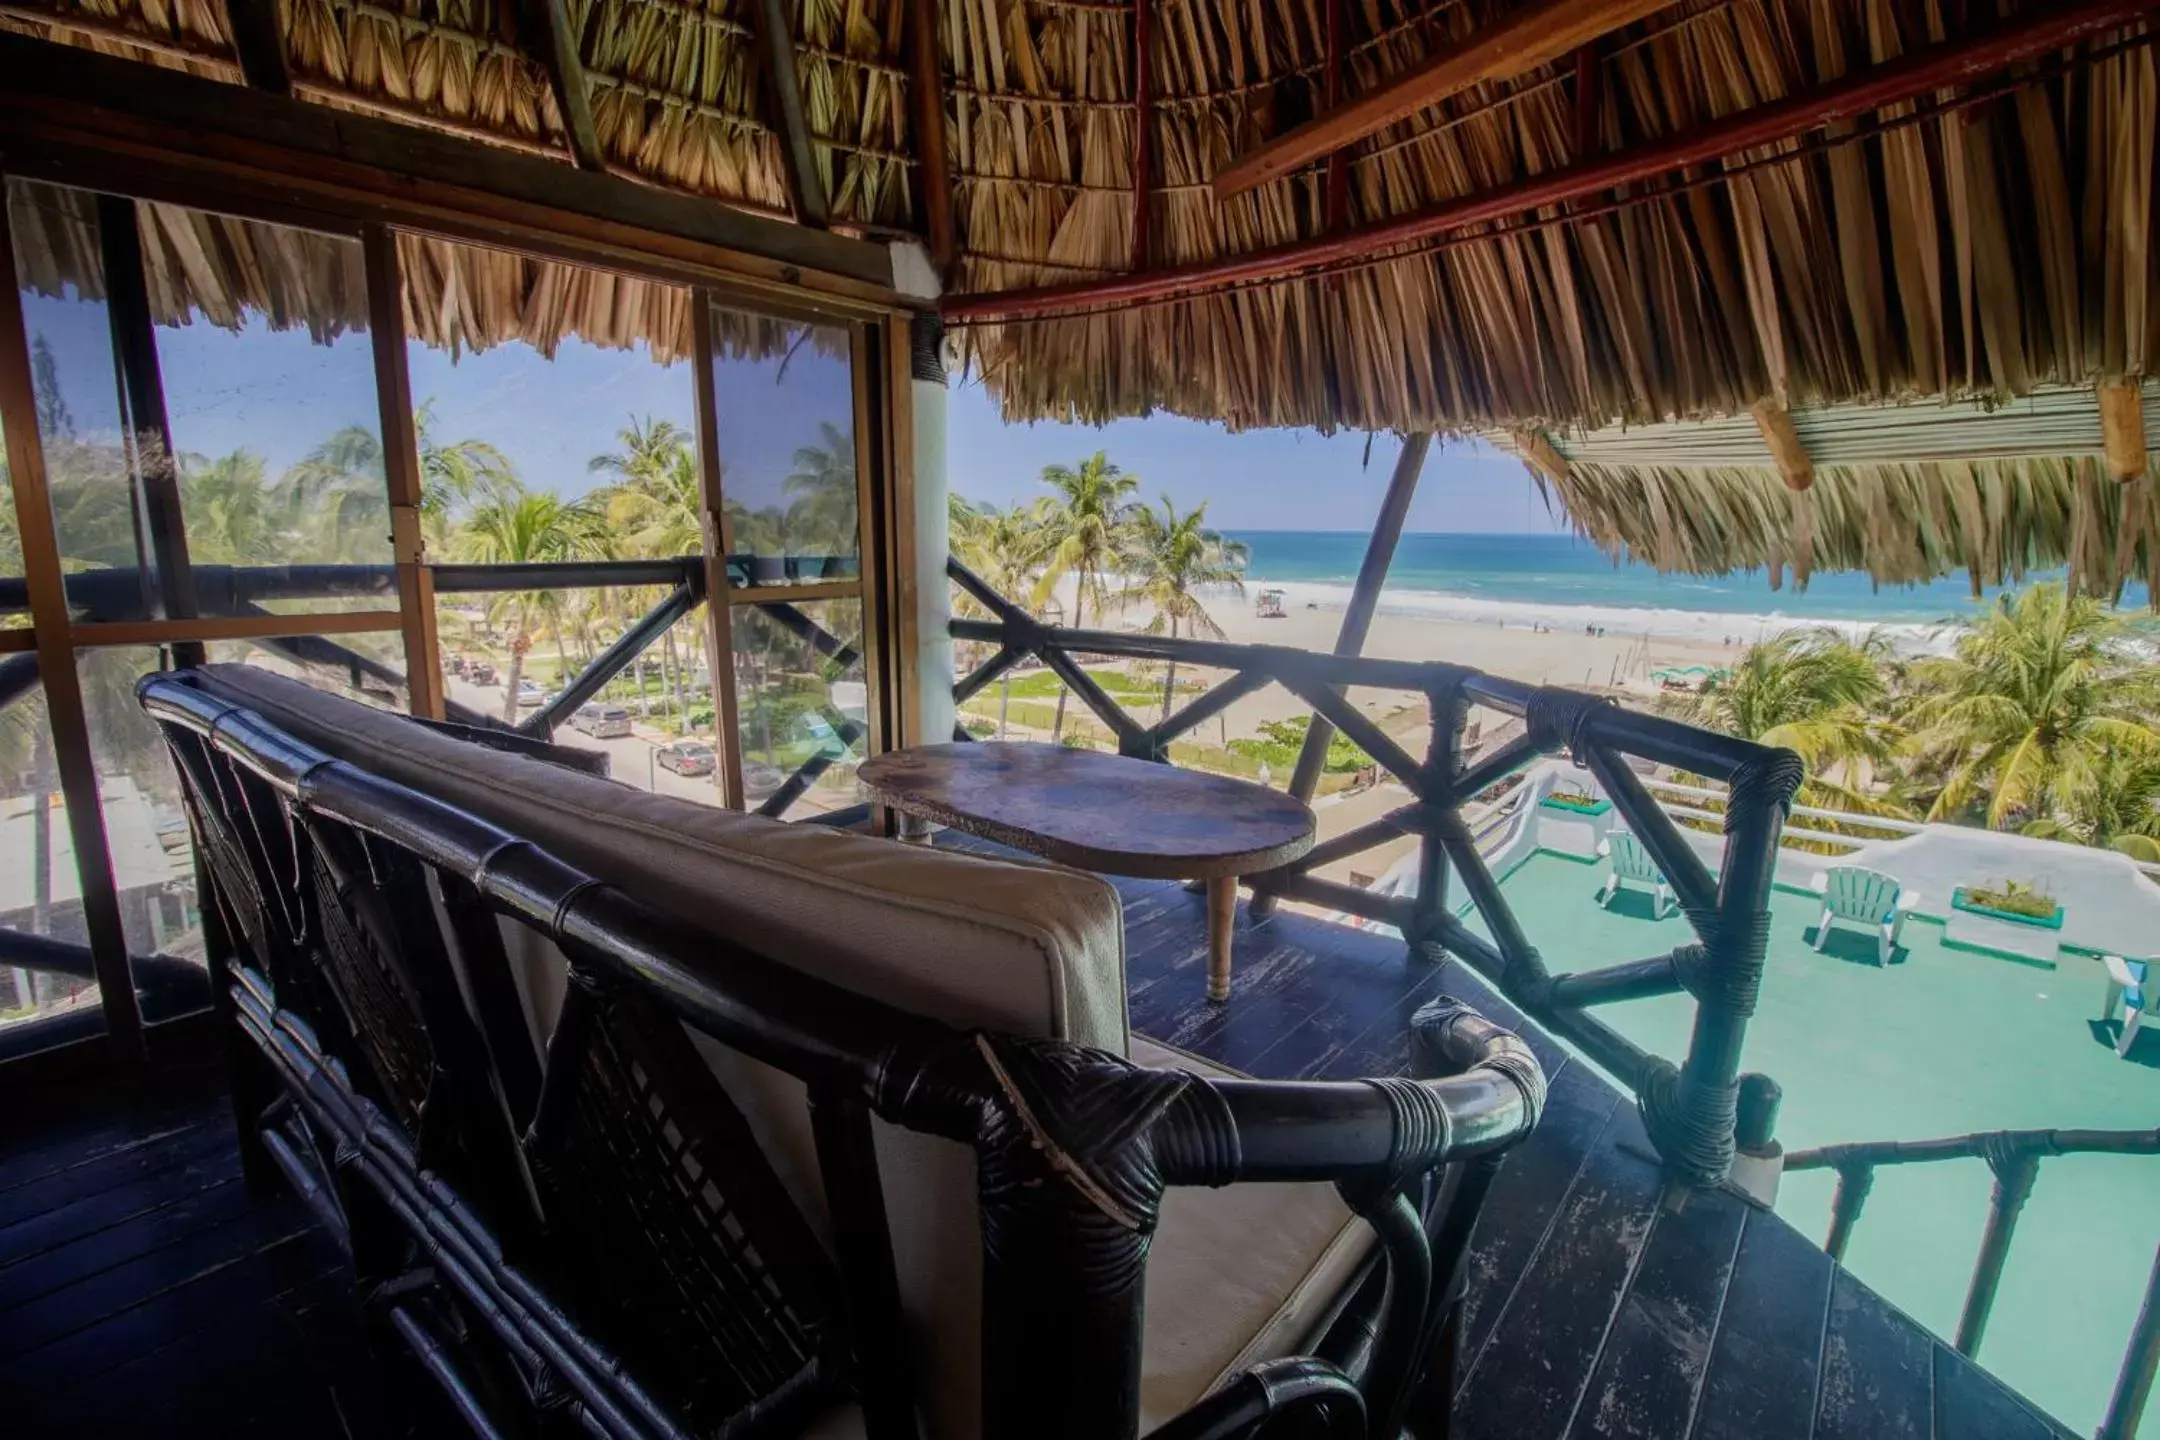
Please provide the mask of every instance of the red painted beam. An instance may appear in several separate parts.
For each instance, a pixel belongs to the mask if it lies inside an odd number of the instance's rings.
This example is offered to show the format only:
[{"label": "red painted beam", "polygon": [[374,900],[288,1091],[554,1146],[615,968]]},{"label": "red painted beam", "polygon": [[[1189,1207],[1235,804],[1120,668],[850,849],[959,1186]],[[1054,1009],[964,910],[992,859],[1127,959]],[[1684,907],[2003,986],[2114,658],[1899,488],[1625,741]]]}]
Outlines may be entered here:
[{"label": "red painted beam", "polygon": [[1144,273],[1148,260],[1150,236],[1150,204],[1152,185],[1152,132],[1154,123],[1151,64],[1151,22],[1152,0],[1134,0],[1131,30],[1134,58],[1135,132],[1133,162],[1134,183],[1131,262],[1131,271]]},{"label": "red painted beam", "polygon": [[2160,13],[2160,0],[2086,0],[2080,4],[2036,10],[1987,31],[1927,48],[1852,76],[1643,146],[1600,157],[1343,235],[1300,242],[1201,264],[1080,284],[952,298],[942,310],[955,323],[990,323],[1176,298],[1191,293],[1292,276],[1300,271],[1364,258],[1392,246],[1404,245],[1795,138],[1831,123],[1853,118],[1939,90],[1960,88],[2007,68]]}]

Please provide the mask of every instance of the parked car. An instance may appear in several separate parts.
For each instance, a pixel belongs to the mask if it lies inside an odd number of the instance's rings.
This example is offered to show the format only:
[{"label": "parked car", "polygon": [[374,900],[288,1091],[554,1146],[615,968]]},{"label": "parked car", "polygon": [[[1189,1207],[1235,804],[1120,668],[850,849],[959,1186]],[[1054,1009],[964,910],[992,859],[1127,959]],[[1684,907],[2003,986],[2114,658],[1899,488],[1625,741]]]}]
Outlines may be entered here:
[{"label": "parked car", "polygon": [[655,752],[655,761],[661,767],[687,777],[710,775],[716,767],[716,754],[710,746],[695,740],[680,740],[663,745]]},{"label": "parked car", "polygon": [[745,798],[754,801],[761,800],[775,792],[785,783],[787,776],[781,769],[773,765],[762,763],[746,763],[744,767]]},{"label": "parked car", "polygon": [[498,673],[493,663],[482,660],[468,661],[464,677],[471,683],[478,686],[493,686],[498,683]]},{"label": "parked car", "polygon": [[448,658],[447,665],[448,673],[454,676],[464,676],[468,667],[467,658],[461,655],[452,655]]},{"label": "parked car", "polygon": [[571,719],[571,727],[594,738],[616,738],[632,735],[631,715],[625,707],[588,703],[580,706]]},{"label": "parked car", "polygon": [[518,685],[516,703],[519,708],[538,708],[546,697],[540,687],[531,680],[521,679]]}]

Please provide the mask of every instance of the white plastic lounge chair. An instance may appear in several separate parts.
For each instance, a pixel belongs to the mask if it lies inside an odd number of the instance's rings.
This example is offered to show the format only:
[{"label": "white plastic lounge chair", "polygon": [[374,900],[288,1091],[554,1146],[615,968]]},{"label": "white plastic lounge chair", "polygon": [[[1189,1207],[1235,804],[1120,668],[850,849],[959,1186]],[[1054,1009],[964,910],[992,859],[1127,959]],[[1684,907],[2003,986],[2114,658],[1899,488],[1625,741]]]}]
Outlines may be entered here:
[{"label": "white plastic lounge chair", "polygon": [[1887,966],[1901,938],[1906,913],[1900,906],[1901,886],[1892,876],[1860,866],[1834,867],[1825,872],[1825,902],[1813,947],[1819,952],[1823,950],[1834,921],[1841,920],[1854,925],[1876,928],[1878,935],[1878,964]]},{"label": "white plastic lounge chair", "polygon": [[2122,1026],[2116,1047],[2119,1056],[2127,1057],[2147,1016],[2160,1015],[2160,972],[2160,964],[2152,960],[2137,960],[2105,954],[2102,958],[2108,973],[2108,990],[2102,1018],[2103,1022],[2115,1019],[2119,1010],[2122,1014]]},{"label": "white plastic lounge chair", "polygon": [[1632,883],[1650,889],[1653,895],[1653,918],[1661,920],[1677,907],[1666,879],[1638,840],[1630,833],[1615,830],[1601,846],[1609,857],[1611,868],[1605,884],[1597,893],[1596,898],[1601,907],[1608,908],[1624,883]]}]

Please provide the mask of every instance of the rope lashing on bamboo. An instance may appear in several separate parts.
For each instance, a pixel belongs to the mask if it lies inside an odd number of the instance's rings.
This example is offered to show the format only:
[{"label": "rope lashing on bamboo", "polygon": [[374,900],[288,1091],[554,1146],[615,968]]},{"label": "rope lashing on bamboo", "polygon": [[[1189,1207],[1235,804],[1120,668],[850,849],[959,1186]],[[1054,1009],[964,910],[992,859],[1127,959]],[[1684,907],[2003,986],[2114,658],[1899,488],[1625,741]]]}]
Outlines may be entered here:
[{"label": "rope lashing on bamboo", "polygon": [[1690,1078],[1670,1062],[1658,1057],[1647,1064],[1638,1095],[1638,1106],[1649,1138],[1672,1172],[1693,1185],[1708,1186],[1721,1182],[1728,1174],[1736,1152],[1735,1138],[1739,1087],[1737,1080],[1723,1085],[1711,1085]]},{"label": "rope lashing on bamboo", "polygon": [[1527,732],[1541,751],[1552,752],[1564,748],[1580,753],[1582,732],[1594,717],[1616,704],[1611,698],[1542,686],[1526,702],[1523,716]]},{"label": "rope lashing on bamboo", "polygon": [[1743,763],[1728,779],[1728,796],[1723,822],[1724,833],[1730,835],[1740,820],[1751,817],[1772,806],[1780,807],[1788,813],[1794,796],[1806,777],[1805,762],[1792,750],[1778,749],[1765,752]]},{"label": "rope lashing on bamboo", "polygon": [[1399,1192],[1407,1180],[1431,1167],[1433,1156],[1445,1153],[1450,1137],[1449,1117],[1438,1095],[1416,1080],[1401,1076],[1364,1079],[1363,1084],[1377,1092],[1387,1104],[1393,1123],[1388,1159],[1383,1166],[1355,1185],[1339,1186],[1351,1207],[1361,1213]]}]

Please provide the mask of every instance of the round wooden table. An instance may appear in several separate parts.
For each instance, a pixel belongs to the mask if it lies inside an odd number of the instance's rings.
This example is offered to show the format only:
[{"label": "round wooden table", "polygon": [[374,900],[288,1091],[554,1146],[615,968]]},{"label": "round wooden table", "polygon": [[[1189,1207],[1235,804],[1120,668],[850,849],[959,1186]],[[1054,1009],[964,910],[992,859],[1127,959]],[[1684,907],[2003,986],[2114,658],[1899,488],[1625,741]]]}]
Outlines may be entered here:
[{"label": "round wooden table", "polygon": [[1209,928],[1209,999],[1227,999],[1238,877],[1284,865],[1304,855],[1314,843],[1313,811],[1293,797],[1257,784],[1118,756],[1031,742],[947,743],[894,751],[867,760],[857,778],[869,797],[902,813],[1006,844],[1060,863],[1117,875],[1207,881]]}]

